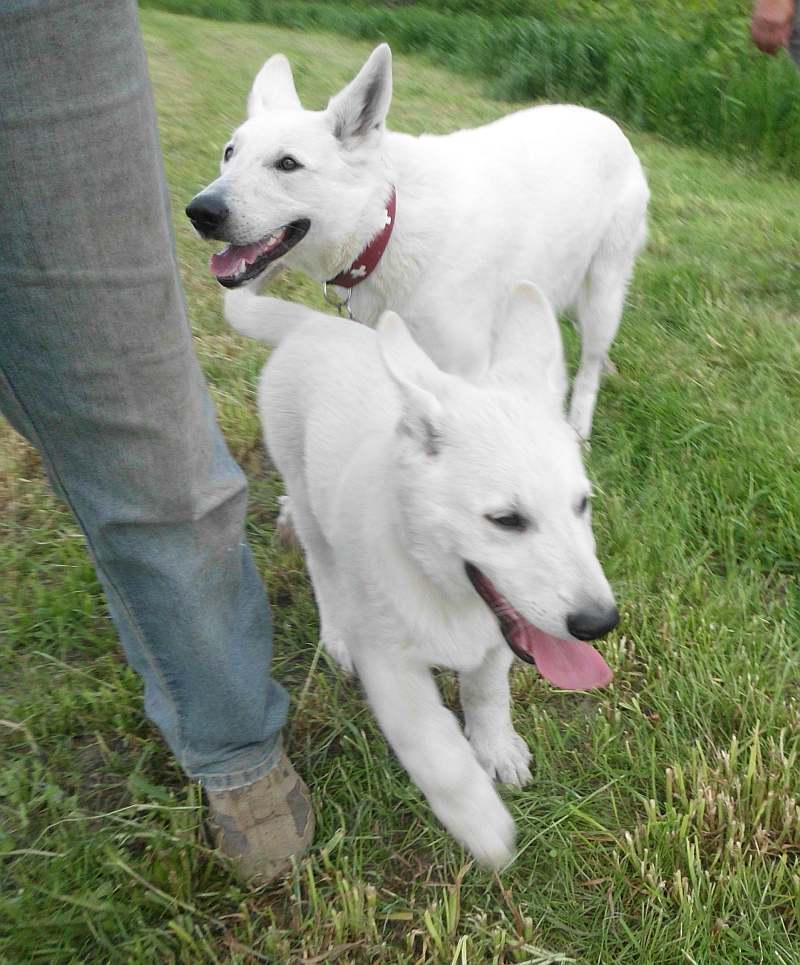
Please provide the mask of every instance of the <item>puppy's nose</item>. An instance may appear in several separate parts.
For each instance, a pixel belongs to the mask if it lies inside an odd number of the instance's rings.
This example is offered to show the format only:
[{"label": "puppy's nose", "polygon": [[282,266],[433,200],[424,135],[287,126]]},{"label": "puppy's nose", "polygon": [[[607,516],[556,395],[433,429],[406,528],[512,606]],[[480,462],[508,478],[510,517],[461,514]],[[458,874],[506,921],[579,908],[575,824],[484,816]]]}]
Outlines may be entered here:
[{"label": "puppy's nose", "polygon": [[185,212],[196,228],[203,235],[210,235],[219,229],[228,216],[229,210],[223,199],[218,195],[201,193],[192,199],[186,207]]},{"label": "puppy's nose", "polygon": [[619,621],[619,613],[615,605],[609,608],[587,609],[568,614],[566,622],[569,633],[575,638],[585,641],[599,639],[617,626]]}]

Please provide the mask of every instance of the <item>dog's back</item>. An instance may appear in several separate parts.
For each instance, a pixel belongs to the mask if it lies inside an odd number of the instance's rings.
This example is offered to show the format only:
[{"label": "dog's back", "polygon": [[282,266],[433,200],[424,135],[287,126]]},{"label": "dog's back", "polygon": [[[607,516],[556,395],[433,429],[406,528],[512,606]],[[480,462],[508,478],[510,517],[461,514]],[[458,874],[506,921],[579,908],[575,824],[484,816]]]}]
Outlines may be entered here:
[{"label": "dog's back", "polygon": [[355,451],[377,432],[390,430],[397,420],[399,409],[396,393],[392,391],[381,365],[374,330],[307,310],[310,319],[281,342],[273,353],[263,371],[259,386],[258,398],[264,424],[265,440],[271,458],[290,489],[303,485],[314,514],[325,531],[331,526],[331,505],[339,481]]}]

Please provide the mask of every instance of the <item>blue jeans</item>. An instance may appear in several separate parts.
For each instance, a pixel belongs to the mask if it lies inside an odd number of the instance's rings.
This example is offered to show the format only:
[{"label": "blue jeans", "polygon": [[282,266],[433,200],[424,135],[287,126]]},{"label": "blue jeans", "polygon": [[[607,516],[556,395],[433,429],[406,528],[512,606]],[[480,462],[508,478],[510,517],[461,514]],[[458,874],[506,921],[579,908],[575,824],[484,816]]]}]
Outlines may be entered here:
[{"label": "blue jeans", "polygon": [[276,760],[288,702],[285,692],[270,676],[271,627],[268,603],[243,534],[247,486],[221,435],[192,345],[177,269],[153,105],[135,3],[131,0],[6,0],[0,10],[0,410],[40,451],[53,487],[70,506],[84,532],[128,660],[144,680],[145,710],[161,731],[185,772],[212,790],[247,785],[266,773]]}]

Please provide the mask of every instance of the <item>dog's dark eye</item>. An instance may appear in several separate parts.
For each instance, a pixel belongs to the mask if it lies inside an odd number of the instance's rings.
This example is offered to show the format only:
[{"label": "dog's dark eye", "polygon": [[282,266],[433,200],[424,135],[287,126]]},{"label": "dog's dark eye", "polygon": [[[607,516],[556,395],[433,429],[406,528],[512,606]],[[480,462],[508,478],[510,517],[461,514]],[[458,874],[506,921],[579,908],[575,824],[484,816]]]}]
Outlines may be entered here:
[{"label": "dog's dark eye", "polygon": [[497,527],[504,529],[522,532],[528,529],[530,525],[530,521],[517,512],[512,512],[495,515],[486,515],[487,520]]},{"label": "dog's dark eye", "polygon": [[577,512],[578,510],[578,515],[582,515],[586,513],[589,505],[589,498],[586,494],[581,500],[578,505]]},{"label": "dog's dark eye", "polygon": [[224,151],[223,158],[223,162],[228,162],[234,153],[234,149],[233,145],[227,145]]},{"label": "dog's dark eye", "polygon": [[293,171],[303,166],[293,157],[287,155],[281,158],[277,161],[275,166],[280,170],[286,172]]}]

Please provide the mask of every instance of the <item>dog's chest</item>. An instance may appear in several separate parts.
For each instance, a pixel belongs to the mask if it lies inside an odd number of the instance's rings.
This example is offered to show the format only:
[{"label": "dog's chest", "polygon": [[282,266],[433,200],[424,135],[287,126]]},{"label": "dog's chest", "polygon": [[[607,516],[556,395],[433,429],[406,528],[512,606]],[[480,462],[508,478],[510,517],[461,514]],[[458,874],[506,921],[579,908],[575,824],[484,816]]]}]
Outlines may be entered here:
[{"label": "dog's chest", "polygon": [[488,652],[499,645],[505,646],[496,621],[481,603],[480,607],[467,607],[437,608],[422,612],[418,609],[415,618],[398,617],[406,627],[404,646],[429,665],[441,667],[463,672],[476,669],[484,660]]}]

